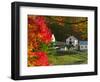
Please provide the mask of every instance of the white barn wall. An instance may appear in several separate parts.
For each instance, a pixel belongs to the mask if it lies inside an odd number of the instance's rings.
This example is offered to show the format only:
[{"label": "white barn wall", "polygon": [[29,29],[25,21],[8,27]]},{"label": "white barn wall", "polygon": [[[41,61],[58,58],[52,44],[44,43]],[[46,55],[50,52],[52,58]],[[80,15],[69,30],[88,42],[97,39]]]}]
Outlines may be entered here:
[{"label": "white barn wall", "polygon": [[78,45],[78,39],[77,39],[73,36],[69,36],[66,40],[66,44],[68,45],[70,40],[71,38],[71,41],[74,43],[71,43],[75,46]]}]

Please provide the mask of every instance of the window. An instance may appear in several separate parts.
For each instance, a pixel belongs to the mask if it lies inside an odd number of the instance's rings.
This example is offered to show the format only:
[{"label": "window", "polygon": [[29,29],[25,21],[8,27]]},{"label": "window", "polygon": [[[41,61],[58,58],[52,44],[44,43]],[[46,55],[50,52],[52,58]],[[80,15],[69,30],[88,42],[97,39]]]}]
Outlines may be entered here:
[{"label": "window", "polygon": [[87,46],[84,47],[87,48]]},{"label": "window", "polygon": [[80,47],[83,48],[83,46]]}]

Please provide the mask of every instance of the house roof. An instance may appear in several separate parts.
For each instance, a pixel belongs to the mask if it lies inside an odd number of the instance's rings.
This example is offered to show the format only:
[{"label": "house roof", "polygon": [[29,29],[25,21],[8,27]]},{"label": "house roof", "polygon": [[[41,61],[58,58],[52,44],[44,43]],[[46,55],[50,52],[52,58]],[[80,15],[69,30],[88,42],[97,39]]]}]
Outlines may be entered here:
[{"label": "house roof", "polygon": [[87,45],[87,41],[79,41],[79,44],[82,45]]}]

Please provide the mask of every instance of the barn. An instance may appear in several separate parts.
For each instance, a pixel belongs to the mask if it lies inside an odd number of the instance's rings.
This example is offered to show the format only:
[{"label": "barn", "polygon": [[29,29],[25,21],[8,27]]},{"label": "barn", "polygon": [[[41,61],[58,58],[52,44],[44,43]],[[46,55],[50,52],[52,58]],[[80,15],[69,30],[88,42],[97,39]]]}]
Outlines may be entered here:
[{"label": "barn", "polygon": [[71,45],[76,46],[78,43],[78,39],[76,37],[72,36],[71,36],[67,38],[66,41],[67,46],[69,44],[73,44]]}]

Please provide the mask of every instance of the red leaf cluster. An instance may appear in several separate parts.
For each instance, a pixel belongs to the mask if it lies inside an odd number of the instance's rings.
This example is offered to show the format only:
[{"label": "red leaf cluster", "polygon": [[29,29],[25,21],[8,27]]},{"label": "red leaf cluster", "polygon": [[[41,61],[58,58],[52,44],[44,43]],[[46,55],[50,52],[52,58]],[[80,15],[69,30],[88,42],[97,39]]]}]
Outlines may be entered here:
[{"label": "red leaf cluster", "polygon": [[45,18],[42,16],[28,16],[28,66],[42,66],[49,65],[48,60],[47,54],[44,52],[40,50],[40,46],[42,44],[40,43],[45,44],[48,46],[49,42],[50,43],[52,39],[52,34],[50,30],[47,26]]},{"label": "red leaf cluster", "polygon": [[36,57],[36,59],[34,60],[29,61],[29,64],[33,66],[48,66],[49,65],[48,60],[47,54],[44,52],[29,52],[29,55],[32,59],[32,57]]},{"label": "red leaf cluster", "polygon": [[42,41],[46,44],[50,43],[52,39],[52,35],[50,29],[47,27],[46,22],[44,18],[45,17],[39,16],[37,18],[36,16],[36,21],[35,21],[39,28],[39,34],[38,35],[41,40]]}]

